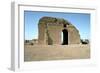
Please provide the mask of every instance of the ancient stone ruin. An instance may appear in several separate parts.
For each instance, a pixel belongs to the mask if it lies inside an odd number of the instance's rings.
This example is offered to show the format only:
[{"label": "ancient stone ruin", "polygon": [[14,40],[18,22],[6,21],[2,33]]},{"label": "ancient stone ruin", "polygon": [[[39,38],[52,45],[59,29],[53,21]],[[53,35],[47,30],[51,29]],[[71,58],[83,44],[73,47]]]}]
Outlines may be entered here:
[{"label": "ancient stone ruin", "polygon": [[[75,44],[80,44],[81,43],[80,39],[80,35],[79,32],[74,25],[73,25],[68,21],[62,18],[47,17],[43,17],[39,20],[38,29],[38,35],[39,33],[38,40],[38,44],[43,45],[62,45],[60,44],[64,45]],[[61,38],[62,36],[63,40],[62,42]],[[63,35],[64,36],[61,35],[62,33]]]}]

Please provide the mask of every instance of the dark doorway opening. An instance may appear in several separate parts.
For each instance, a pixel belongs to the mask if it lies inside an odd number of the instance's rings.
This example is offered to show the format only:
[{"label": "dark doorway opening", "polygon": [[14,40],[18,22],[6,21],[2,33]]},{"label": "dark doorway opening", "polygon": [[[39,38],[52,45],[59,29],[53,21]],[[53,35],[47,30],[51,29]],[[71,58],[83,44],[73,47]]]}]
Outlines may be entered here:
[{"label": "dark doorway opening", "polygon": [[62,45],[68,45],[68,33],[67,29],[64,29],[62,30],[63,34],[63,41]]}]

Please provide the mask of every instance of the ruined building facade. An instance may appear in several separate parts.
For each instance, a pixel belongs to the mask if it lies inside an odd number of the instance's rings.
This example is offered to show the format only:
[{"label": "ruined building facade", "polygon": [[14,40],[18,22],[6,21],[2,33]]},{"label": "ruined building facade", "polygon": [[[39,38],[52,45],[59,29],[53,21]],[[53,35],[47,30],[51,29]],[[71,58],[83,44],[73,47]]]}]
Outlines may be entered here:
[{"label": "ruined building facade", "polygon": [[81,43],[80,39],[80,35],[78,29],[76,29],[76,27],[66,20],[60,18],[48,17],[43,17],[39,20],[38,29],[38,35],[39,33],[38,38],[38,44],[43,45],[62,45],[60,44],[64,45],[75,44],[80,44]]}]

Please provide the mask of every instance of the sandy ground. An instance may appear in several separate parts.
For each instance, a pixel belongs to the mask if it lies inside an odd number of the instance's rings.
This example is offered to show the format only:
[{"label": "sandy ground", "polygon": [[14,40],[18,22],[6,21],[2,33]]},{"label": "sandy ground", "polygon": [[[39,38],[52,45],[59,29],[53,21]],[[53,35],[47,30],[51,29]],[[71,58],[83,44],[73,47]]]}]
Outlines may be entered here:
[{"label": "sandy ground", "polygon": [[71,59],[85,59],[90,58],[90,46],[88,45],[32,45],[34,46],[28,45],[23,46],[25,47],[24,52],[24,61],[35,61],[50,60],[56,60]]}]

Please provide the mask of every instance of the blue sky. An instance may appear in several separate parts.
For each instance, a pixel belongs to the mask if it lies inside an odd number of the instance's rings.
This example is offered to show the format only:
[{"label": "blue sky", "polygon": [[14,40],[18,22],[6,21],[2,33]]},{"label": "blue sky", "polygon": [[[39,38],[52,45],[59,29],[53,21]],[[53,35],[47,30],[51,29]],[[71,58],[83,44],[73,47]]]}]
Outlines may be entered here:
[{"label": "blue sky", "polygon": [[63,19],[67,20],[73,24],[79,31],[81,38],[82,39],[90,39],[90,14],[80,13],[68,13],[54,12],[40,12],[36,11],[38,12],[34,11],[24,11],[24,18],[25,32],[25,40],[30,40],[39,38],[38,37],[38,25],[39,19],[45,16],[55,17],[60,18],[65,18]]}]

